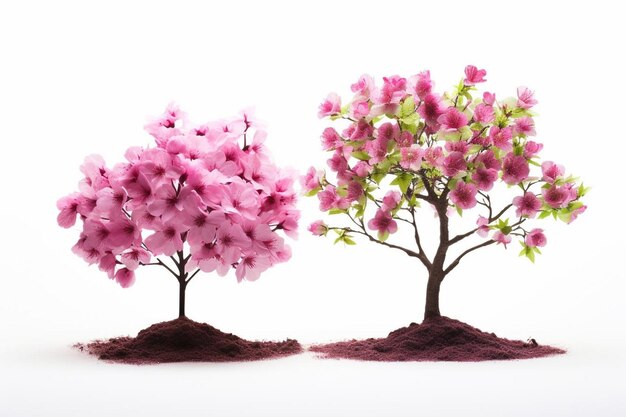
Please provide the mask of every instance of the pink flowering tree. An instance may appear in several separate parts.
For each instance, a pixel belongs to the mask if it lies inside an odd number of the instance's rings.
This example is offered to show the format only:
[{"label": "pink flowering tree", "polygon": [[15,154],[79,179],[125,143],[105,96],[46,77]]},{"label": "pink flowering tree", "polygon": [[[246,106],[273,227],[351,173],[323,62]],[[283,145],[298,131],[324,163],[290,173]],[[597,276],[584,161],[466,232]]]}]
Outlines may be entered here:
[{"label": "pink flowering tree", "polygon": [[79,191],[58,200],[58,224],[66,229],[74,226],[78,217],[80,221],[80,236],[72,251],[90,264],[97,264],[100,269],[126,289],[134,283],[136,270],[141,266],[152,265],[162,267],[174,276],[179,284],[179,316],[185,316],[185,290],[190,281],[200,272],[217,272],[221,277],[234,268],[237,280],[255,280],[272,265],[289,260],[291,253],[282,235],[295,237],[299,213],[295,208],[296,198],[293,186],[293,176],[278,169],[269,159],[264,143],[266,132],[246,113],[234,120],[213,122],[199,125],[188,122],[179,108],[171,104],[164,114],[147,125],[146,130],[156,139],[156,146],[144,148],[134,147],[126,150],[125,161],[109,169],[99,155],[88,156],[81,168],[84,177],[79,184]]},{"label": "pink flowering tree", "polygon": [[[355,95],[345,105],[337,94],[331,94],[320,106],[319,117],[333,120],[337,127],[326,127],[321,136],[323,149],[331,154],[328,165],[332,174],[312,167],[302,179],[306,194],[318,197],[320,211],[345,217],[348,225],[314,222],[308,229],[315,235],[335,234],[335,241],[353,245],[355,236],[360,235],[378,244],[401,251],[419,261],[428,271],[424,319],[440,316],[439,297],[441,283],[459,264],[464,257],[477,250],[498,243],[506,247],[514,238],[521,243],[521,254],[533,261],[547,241],[543,229],[534,225],[538,220],[550,217],[570,223],[587,208],[580,199],[587,190],[560,165],[550,161],[541,162],[538,156],[544,146],[534,140],[535,130],[533,107],[536,103],[532,90],[524,87],[517,88],[517,97],[500,99],[492,92],[477,93],[476,85],[485,81],[486,71],[470,65],[465,68],[465,76],[452,91],[441,94],[434,91],[429,71],[407,78],[393,76],[384,78],[381,86],[377,86],[371,77],[364,75],[350,88]],[[434,208],[438,223],[439,235],[433,252],[425,251],[418,221],[433,216],[422,213],[425,208]],[[451,216],[462,216],[472,219],[472,227],[453,233],[449,228]],[[495,203],[493,194],[498,188],[507,189],[514,194],[500,207]],[[407,229],[411,237],[409,246],[394,239],[400,225]],[[483,239],[468,246],[469,238],[473,236]]]}]

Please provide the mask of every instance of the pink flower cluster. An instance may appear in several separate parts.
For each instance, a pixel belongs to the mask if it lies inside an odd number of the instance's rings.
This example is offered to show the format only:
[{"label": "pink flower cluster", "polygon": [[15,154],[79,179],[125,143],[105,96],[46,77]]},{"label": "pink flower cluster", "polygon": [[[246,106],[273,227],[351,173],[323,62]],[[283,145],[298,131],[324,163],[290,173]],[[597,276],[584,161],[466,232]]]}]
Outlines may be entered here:
[{"label": "pink flower cluster", "polygon": [[[407,78],[396,75],[383,78],[382,85],[377,85],[372,77],[363,74],[351,87],[353,98],[343,104],[340,97],[332,92],[320,106],[319,117],[329,117],[342,127],[326,127],[321,136],[322,148],[331,154],[327,164],[337,181],[330,178],[324,172],[311,167],[303,181],[305,193],[318,196],[320,211],[343,211],[357,217],[364,216],[369,229],[378,231],[379,237],[395,233],[398,225],[395,212],[381,206],[382,197],[373,195],[378,191],[385,194],[382,178],[391,177],[391,185],[397,185],[398,195],[405,197],[399,205],[408,205],[411,198],[408,188],[427,184],[438,196],[445,195],[450,204],[459,210],[467,210],[490,204],[486,195],[499,182],[522,189],[521,195],[515,196],[511,204],[519,221],[510,223],[522,227],[520,220],[553,215],[569,223],[587,209],[580,200],[585,191],[572,177],[566,176],[563,167],[549,161],[541,164],[541,173],[533,173],[532,168],[540,165],[538,154],[544,146],[531,139],[536,135],[533,108],[537,103],[533,91],[525,87],[518,87],[516,97],[497,100],[496,94],[488,91],[476,95],[477,85],[486,81],[487,72],[469,64],[459,85],[452,92],[436,93],[428,70]],[[510,230],[503,226],[492,234],[492,240],[505,244],[511,241]],[[378,201],[378,207],[365,213],[363,209],[368,199]],[[541,246],[541,238],[526,238],[526,245],[534,247]],[[481,224],[478,230],[488,235],[489,224]],[[540,236],[524,230],[518,236]]]},{"label": "pink flower cluster", "polygon": [[299,219],[292,177],[281,171],[269,160],[264,143],[266,134],[247,113],[231,121],[220,121],[197,125],[189,122],[177,106],[170,105],[164,114],[147,125],[146,130],[156,139],[156,147],[127,149],[125,161],[109,169],[99,155],[87,157],[81,168],[84,177],[79,184],[79,191],[58,200],[58,225],[67,228],[72,227],[79,218],[83,228],[72,250],[90,264],[95,264],[123,287],[132,285],[137,267],[161,255],[170,256],[182,252],[188,253],[187,270],[215,271],[222,276],[234,267],[237,279],[256,280],[269,266],[290,259],[290,249],[278,232],[294,237]]}]

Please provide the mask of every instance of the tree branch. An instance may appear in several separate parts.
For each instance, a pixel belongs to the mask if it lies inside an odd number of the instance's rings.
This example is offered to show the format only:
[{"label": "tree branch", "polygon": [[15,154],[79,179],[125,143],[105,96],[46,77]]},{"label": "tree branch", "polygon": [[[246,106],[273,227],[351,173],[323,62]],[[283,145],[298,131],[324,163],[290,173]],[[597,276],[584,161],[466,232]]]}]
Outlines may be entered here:
[{"label": "tree branch", "polygon": [[410,211],[412,218],[412,223],[414,231],[414,235],[415,241],[419,250],[418,255],[422,255],[421,256],[420,260],[429,270],[432,264],[426,255],[422,246],[420,237],[416,222],[415,215],[415,210],[412,206]]},{"label": "tree branch", "polygon": [[474,251],[483,247],[485,247],[492,244],[497,242],[494,240],[489,240],[470,248],[465,251],[458,256],[444,271],[446,275],[454,269],[459,263],[462,258],[468,254]]},{"label": "tree branch", "polygon": [[157,259],[157,262],[155,263],[141,263],[141,265],[156,265],[161,266],[165,268],[173,275],[178,279],[179,275],[175,272],[159,258],[155,258]]},{"label": "tree branch", "polygon": [[201,271],[200,269],[196,269],[186,281],[186,283],[188,283]]},{"label": "tree branch", "polygon": [[490,223],[500,218],[507,210],[513,206],[512,204],[509,204],[506,206],[498,213],[493,217],[491,217],[488,219]]}]

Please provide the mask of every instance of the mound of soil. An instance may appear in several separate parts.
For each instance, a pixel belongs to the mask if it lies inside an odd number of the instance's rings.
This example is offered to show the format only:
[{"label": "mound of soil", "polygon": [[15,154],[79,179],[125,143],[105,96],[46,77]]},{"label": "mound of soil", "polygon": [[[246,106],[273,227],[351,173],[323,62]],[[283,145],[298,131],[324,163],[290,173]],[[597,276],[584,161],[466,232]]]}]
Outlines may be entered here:
[{"label": "mound of soil", "polygon": [[412,323],[408,326],[391,332],[386,338],[347,341],[313,346],[309,350],[320,353],[323,358],[342,358],[375,361],[456,361],[471,362],[493,360],[527,359],[565,353],[565,350],[549,346],[540,346],[532,338],[529,343],[501,338],[492,333],[486,333],[459,321],[444,317],[425,320],[422,324]]},{"label": "mound of soil", "polygon": [[74,347],[98,357],[99,359],[130,364],[141,364],[175,362],[212,362],[245,361],[259,360],[295,354],[302,351],[301,345],[295,340],[288,339],[282,342],[248,341],[231,334],[224,333],[207,324],[195,322],[183,317],[175,320],[155,324],[139,332],[136,337],[120,337],[107,340],[98,340],[85,344],[78,344]]}]

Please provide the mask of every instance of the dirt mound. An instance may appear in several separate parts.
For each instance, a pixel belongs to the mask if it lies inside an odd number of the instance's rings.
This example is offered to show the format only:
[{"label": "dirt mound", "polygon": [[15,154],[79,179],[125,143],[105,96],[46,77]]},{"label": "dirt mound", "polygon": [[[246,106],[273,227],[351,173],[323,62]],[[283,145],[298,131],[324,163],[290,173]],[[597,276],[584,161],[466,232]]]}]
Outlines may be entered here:
[{"label": "dirt mound", "polygon": [[155,324],[139,332],[136,337],[120,337],[107,340],[98,340],[85,344],[76,344],[76,348],[86,351],[102,360],[133,364],[140,364],[174,362],[217,362],[258,360],[300,353],[303,349],[297,341],[289,339],[283,342],[248,341],[231,334],[224,333],[207,324],[195,322],[184,317],[171,321]]},{"label": "dirt mound", "polygon": [[309,350],[323,354],[324,358],[342,358],[375,361],[456,361],[471,362],[493,360],[527,359],[565,353],[565,350],[549,346],[540,346],[533,339],[529,342],[517,341],[500,338],[492,333],[486,333],[464,323],[445,317],[425,320],[421,325],[413,323],[406,327],[393,331],[385,338],[347,341],[313,346]]}]

